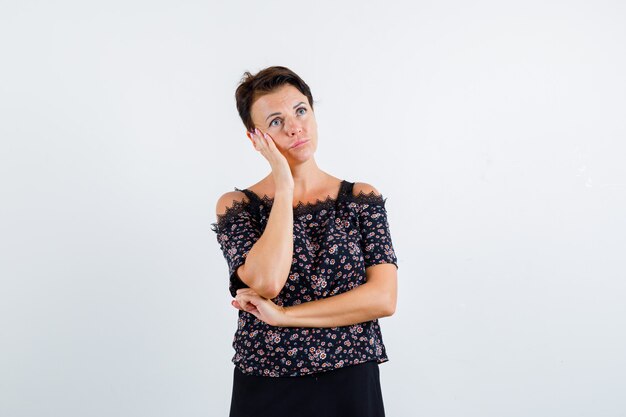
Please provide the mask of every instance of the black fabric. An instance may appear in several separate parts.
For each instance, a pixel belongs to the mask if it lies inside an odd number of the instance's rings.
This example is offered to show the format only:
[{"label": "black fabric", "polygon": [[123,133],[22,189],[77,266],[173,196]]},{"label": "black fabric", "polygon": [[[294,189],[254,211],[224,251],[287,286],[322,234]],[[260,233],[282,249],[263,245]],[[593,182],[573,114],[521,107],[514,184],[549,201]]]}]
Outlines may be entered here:
[{"label": "black fabric", "polygon": [[[368,268],[383,263],[391,263],[397,267],[397,260],[392,243],[383,195],[374,192],[354,194],[354,183],[342,180],[336,197],[328,195],[326,199],[313,202],[299,202],[293,209],[294,257],[287,281],[281,291],[272,301],[280,306],[288,307],[344,293],[367,282]],[[292,377],[317,373],[374,360],[381,364],[388,360],[378,319],[346,326],[313,328],[271,326],[245,311],[238,310],[237,328],[233,340],[234,355],[232,360],[244,374],[268,377]],[[245,194],[245,200],[237,201],[212,225],[228,265],[230,277],[229,289],[234,298],[237,289],[245,285],[236,274],[237,268],[244,263],[247,255],[266,227],[274,200],[266,195],[258,196],[249,190],[235,189]]]},{"label": "black fabric", "polygon": [[231,401],[230,417],[283,417],[384,417],[385,413],[380,383],[379,366],[374,360],[363,363],[319,373],[293,377],[267,377],[243,374],[238,368],[234,366],[233,387]]}]

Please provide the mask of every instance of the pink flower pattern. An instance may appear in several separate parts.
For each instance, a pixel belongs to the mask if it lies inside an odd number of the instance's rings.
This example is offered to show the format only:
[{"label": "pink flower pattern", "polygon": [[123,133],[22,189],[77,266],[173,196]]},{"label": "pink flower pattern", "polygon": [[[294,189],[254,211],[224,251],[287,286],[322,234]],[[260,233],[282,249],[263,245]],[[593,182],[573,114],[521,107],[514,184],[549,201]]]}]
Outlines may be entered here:
[{"label": "pink flower pattern", "polygon": [[[392,263],[398,268],[396,255],[392,243],[383,196],[372,193],[353,195],[353,183],[343,180],[337,197],[313,203],[299,204],[294,208],[294,255],[291,269],[285,285],[274,301],[278,305],[289,306],[336,295],[350,290],[364,283],[366,279],[365,268],[382,263]],[[297,376],[321,372],[374,360],[380,363],[388,361],[378,319],[348,326],[325,328],[278,327],[268,325],[251,314],[240,310],[232,345],[235,351],[232,361],[245,374],[270,377]],[[238,288],[247,287],[236,274],[237,268],[244,263],[249,250],[261,235],[267,223],[273,200],[266,196],[260,197],[248,190],[234,189],[245,193],[248,198],[233,203],[212,227],[228,265],[230,277],[229,286],[230,293],[234,297]]]}]

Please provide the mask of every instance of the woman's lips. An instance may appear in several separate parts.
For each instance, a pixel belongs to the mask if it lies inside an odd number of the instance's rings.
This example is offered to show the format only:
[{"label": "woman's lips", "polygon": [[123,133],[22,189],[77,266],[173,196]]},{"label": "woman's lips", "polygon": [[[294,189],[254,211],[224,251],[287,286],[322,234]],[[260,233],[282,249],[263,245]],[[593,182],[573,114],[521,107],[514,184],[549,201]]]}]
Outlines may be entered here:
[{"label": "woman's lips", "polygon": [[293,148],[298,147],[303,144],[309,141],[307,140],[301,140],[303,141],[299,141],[295,143],[292,147]]}]

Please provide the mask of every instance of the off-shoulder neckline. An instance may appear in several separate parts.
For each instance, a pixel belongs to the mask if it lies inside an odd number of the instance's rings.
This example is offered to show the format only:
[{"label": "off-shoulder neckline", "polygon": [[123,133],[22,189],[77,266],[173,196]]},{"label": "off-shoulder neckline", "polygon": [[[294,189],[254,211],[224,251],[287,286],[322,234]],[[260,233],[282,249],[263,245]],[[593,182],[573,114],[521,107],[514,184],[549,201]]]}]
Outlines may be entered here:
[{"label": "off-shoulder neckline", "polygon": [[[318,199],[308,202],[298,201],[296,206],[292,206],[294,212],[298,212],[304,209],[316,207],[322,205],[326,205],[330,203],[334,203],[346,196],[347,191],[351,191],[352,187],[348,187],[351,183],[345,180],[341,180],[339,186],[336,196],[334,197],[329,194],[322,200]],[[235,190],[243,192],[247,195],[250,200],[256,200],[256,202],[271,206],[274,202],[274,198],[264,194],[261,196],[254,192],[248,189],[240,189],[235,186]]]},{"label": "off-shoulder neckline", "polygon": [[[373,191],[365,194],[362,190],[356,195],[353,194],[353,189],[354,183],[346,180],[341,180],[339,190],[335,197],[328,195],[324,200],[317,199],[313,202],[306,202],[298,201],[297,206],[292,206],[294,219],[301,216],[326,209],[330,209],[335,207],[342,201],[370,204],[381,204],[384,206],[386,199],[382,194],[377,194]],[[235,186],[233,190],[242,192],[246,195],[247,199],[241,200],[234,200],[232,206],[227,208],[224,214],[217,216],[218,221],[212,224],[215,226],[225,223],[227,219],[235,216],[245,208],[251,205],[258,206],[262,205],[270,209],[275,199],[264,193],[262,197],[248,189],[241,189]]]}]

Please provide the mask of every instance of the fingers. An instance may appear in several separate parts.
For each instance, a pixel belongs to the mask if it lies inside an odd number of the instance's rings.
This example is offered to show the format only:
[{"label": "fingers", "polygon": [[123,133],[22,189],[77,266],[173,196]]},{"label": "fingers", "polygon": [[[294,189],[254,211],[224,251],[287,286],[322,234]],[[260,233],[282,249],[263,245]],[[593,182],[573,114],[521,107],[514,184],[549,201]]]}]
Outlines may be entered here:
[{"label": "fingers", "polygon": [[242,310],[255,315],[255,316],[259,314],[259,311],[256,305],[251,301],[251,297],[253,297],[249,294],[238,294],[236,297],[235,301],[242,307]]},{"label": "fingers", "polygon": [[237,304],[241,310],[246,311],[250,310],[249,309],[249,302],[242,296],[238,294],[233,302]]},{"label": "fingers", "polygon": [[275,143],[273,142],[273,138],[267,133],[261,132],[258,128],[254,128],[254,130],[249,132],[250,136],[253,141],[255,149],[258,151],[262,151],[266,149],[275,149],[276,147]]},{"label": "fingers", "polygon": [[260,151],[266,147],[267,147],[267,145],[264,139],[262,132],[260,132],[257,128],[253,128],[255,129],[249,132],[249,133],[254,145],[255,149],[258,151]]},{"label": "fingers", "polygon": [[239,290],[238,291],[235,300],[241,307],[244,311],[246,311],[251,312],[252,310],[256,310],[256,307],[251,301],[254,296],[252,293]]},{"label": "fingers", "polygon": [[236,300],[232,300],[231,303],[232,306],[242,311],[243,311],[256,315],[260,312],[259,311],[253,304],[248,303],[248,306],[245,308],[240,305]]},{"label": "fingers", "polygon": [[263,133],[263,137],[264,137],[268,147],[271,148],[276,149],[276,146],[273,140],[273,139],[269,133]]}]

